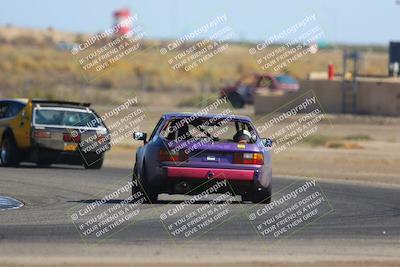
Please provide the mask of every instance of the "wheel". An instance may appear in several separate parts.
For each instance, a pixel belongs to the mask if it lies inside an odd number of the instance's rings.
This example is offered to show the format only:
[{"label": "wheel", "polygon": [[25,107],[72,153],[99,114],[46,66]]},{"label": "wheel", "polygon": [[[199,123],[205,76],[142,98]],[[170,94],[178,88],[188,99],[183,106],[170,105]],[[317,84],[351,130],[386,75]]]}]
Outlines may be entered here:
[{"label": "wheel", "polygon": [[252,202],[253,200],[253,195],[251,193],[247,192],[241,195],[242,201],[243,202],[250,202],[248,201]]},{"label": "wheel", "polygon": [[142,177],[140,174],[137,169],[136,163],[135,165],[133,174],[133,178],[132,182],[134,182],[137,178],[138,183],[137,186],[133,185],[132,186],[132,195],[138,192],[142,192],[146,199],[146,203],[148,203],[152,204],[157,202],[158,198],[158,192],[150,188],[150,186],[148,185],[144,175]]},{"label": "wheel", "polygon": [[243,99],[239,93],[233,92],[228,95],[228,99],[231,103],[234,108],[243,108],[244,104],[245,104]]},{"label": "wheel", "polygon": [[83,163],[85,169],[101,169],[103,165],[104,159],[104,157],[100,157],[98,158],[93,161],[89,160],[90,161],[85,161],[84,164]]},{"label": "wheel", "polygon": [[153,204],[157,203],[158,199],[158,193],[154,192],[151,190],[146,190],[146,192],[144,192],[144,195],[146,199],[146,203]]},{"label": "wheel", "polygon": [[256,190],[253,194],[252,202],[255,203],[262,203],[269,204],[271,201],[271,186],[270,186],[266,188],[262,188],[261,190]]},{"label": "wheel", "polygon": [[0,159],[2,167],[3,166],[14,167],[18,166],[18,165],[20,161],[18,148],[13,138],[8,135],[6,135],[3,139],[1,145]]}]

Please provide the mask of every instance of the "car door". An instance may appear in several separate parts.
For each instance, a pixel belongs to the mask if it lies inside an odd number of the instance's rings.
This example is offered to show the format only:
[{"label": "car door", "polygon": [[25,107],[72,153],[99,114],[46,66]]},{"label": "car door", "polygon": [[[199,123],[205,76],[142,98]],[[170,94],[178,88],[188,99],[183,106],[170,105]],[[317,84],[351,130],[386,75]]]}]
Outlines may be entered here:
[{"label": "car door", "polygon": [[13,134],[16,142],[19,148],[25,148],[29,147],[30,143],[30,121],[26,117],[26,112],[24,112],[25,104],[19,102],[13,101],[4,101],[7,108],[4,115],[4,129],[11,128]]},{"label": "car door", "polygon": [[27,114],[25,110],[26,105],[22,103],[18,102],[10,102],[9,107],[7,112],[7,116],[10,120],[11,127],[12,127],[15,139],[19,148],[25,148],[29,147],[30,143],[30,121],[27,117]]}]

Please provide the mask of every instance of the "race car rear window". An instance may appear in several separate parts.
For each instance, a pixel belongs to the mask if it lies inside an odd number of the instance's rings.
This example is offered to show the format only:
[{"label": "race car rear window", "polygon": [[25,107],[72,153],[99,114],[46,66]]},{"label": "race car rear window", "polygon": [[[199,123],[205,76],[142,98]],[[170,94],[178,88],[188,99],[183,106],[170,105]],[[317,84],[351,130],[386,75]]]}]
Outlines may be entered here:
[{"label": "race car rear window", "polygon": [[163,129],[161,133],[166,139],[171,140],[178,140],[201,139],[211,138],[215,141],[228,142],[233,142],[234,135],[240,130],[246,130],[254,134],[254,130],[250,124],[246,122],[235,120],[223,119],[215,120],[208,118],[196,118],[195,120],[191,121],[186,118],[184,119],[173,119],[167,122]]},{"label": "race car rear window", "polygon": [[67,126],[90,127],[100,127],[102,126],[100,121],[95,114],[88,112],[68,110],[59,109],[61,110],[53,109],[35,109],[35,123],[45,125]]}]

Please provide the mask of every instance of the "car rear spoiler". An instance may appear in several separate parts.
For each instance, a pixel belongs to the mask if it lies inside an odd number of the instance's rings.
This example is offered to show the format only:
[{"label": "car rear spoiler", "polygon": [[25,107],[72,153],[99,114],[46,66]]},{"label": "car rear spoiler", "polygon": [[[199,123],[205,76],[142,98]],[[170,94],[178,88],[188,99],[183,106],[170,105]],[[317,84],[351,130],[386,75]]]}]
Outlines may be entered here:
[{"label": "car rear spoiler", "polygon": [[90,107],[91,103],[85,103],[69,101],[60,101],[46,100],[32,99],[31,103],[32,102],[34,104],[42,104],[48,106],[59,105],[76,106],[86,107]]}]

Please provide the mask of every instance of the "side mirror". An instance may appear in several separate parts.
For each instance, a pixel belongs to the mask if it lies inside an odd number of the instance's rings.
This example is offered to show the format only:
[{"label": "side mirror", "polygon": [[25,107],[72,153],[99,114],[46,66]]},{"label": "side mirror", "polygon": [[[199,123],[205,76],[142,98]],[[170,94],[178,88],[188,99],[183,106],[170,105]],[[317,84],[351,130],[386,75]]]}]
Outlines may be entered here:
[{"label": "side mirror", "polygon": [[27,115],[25,110],[26,109],[22,110],[21,114],[21,118],[23,119],[27,119]]},{"label": "side mirror", "polygon": [[272,139],[268,138],[264,138],[263,137],[262,142],[265,147],[272,147],[273,142]]},{"label": "side mirror", "polygon": [[28,120],[28,117],[26,112],[25,109],[23,109],[20,116],[21,119],[20,124],[21,127],[24,126],[26,120]]},{"label": "side mirror", "polygon": [[134,132],[133,135],[133,139],[136,140],[141,140],[145,142],[147,138],[147,134],[143,132]]}]

